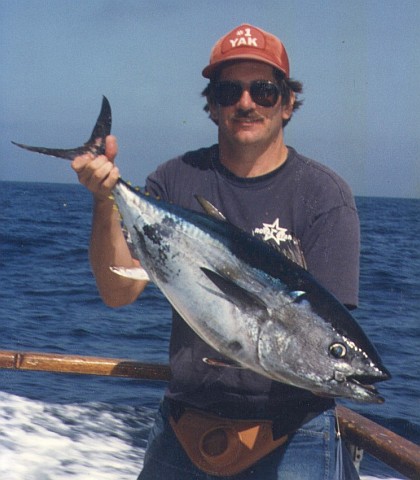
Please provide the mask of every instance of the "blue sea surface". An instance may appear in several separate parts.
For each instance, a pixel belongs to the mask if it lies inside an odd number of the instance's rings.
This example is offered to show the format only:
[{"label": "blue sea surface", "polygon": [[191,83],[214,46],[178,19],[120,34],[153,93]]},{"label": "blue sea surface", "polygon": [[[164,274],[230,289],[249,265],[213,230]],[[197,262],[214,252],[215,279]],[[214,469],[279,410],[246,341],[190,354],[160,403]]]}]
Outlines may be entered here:
[{"label": "blue sea surface", "polygon": [[[117,310],[106,307],[99,298],[88,260],[88,247],[91,218],[91,196],[81,185],[0,182],[0,300],[1,350],[35,351],[123,358],[148,362],[167,363],[170,328],[170,312],[167,302],[155,287],[150,286],[135,304]],[[0,477],[10,480],[75,478],[116,479],[134,479],[141,468],[148,432],[156,408],[165,388],[165,383],[117,378],[0,370]],[[386,401],[383,405],[369,405],[344,402],[347,406],[414,442],[420,444],[420,312],[420,200],[364,197],[357,198],[362,232],[360,307],[354,314],[377,348],[393,379],[377,385]],[[360,472],[377,477],[404,477],[366,455]]]}]

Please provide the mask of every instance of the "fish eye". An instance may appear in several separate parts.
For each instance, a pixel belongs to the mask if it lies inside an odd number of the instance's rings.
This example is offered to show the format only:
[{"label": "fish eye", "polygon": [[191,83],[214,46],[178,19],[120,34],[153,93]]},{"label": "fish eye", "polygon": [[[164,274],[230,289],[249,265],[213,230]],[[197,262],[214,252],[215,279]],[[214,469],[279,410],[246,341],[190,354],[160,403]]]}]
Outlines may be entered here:
[{"label": "fish eye", "polygon": [[347,353],[347,351],[346,346],[340,343],[335,343],[331,345],[330,344],[329,350],[330,354],[335,358],[339,359],[345,357]]}]

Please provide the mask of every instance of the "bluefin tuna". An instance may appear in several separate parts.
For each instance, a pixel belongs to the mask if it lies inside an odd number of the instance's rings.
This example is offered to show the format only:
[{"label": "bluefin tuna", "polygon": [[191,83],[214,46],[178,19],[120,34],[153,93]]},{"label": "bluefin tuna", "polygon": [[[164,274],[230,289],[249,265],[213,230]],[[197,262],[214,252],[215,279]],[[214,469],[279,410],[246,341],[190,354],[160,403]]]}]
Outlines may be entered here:
[{"label": "bluefin tuna", "polygon": [[[305,389],[322,396],[342,397],[357,401],[381,403],[383,399],[372,384],[390,378],[390,373],[383,364],[375,348],[347,308],[317,282],[304,266],[298,242],[291,236],[284,244],[281,251],[227,222],[223,215],[204,199],[197,197],[207,212],[199,213],[157,199],[132,187],[120,177],[113,191],[113,196],[142,268],[129,270],[115,266],[109,266],[118,274],[135,278],[150,278],[187,323],[203,340],[228,360],[214,363],[229,368],[230,361],[241,368],[246,368],[271,379]],[[58,157],[72,159],[83,153],[89,152],[96,156],[103,153],[105,138],[111,131],[111,111],[108,101],[104,96],[100,115],[90,138],[82,147],[66,150],[15,144],[28,150]]]}]

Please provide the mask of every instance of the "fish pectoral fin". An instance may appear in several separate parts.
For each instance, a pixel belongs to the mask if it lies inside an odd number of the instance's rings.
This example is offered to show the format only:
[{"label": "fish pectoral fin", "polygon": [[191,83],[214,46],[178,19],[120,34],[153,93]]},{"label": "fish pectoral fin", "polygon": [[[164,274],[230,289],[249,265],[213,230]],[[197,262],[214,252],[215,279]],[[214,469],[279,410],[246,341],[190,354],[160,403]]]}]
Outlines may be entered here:
[{"label": "fish pectoral fin", "polygon": [[222,291],[229,301],[241,308],[255,308],[268,310],[267,305],[257,296],[238,285],[230,279],[222,275],[204,267],[200,268],[206,276]]},{"label": "fish pectoral fin", "polygon": [[215,218],[222,221],[226,221],[226,217],[210,202],[203,197],[199,195],[196,194],[195,197],[204,211],[206,213],[214,218]]},{"label": "fish pectoral fin", "polygon": [[243,369],[246,367],[244,367],[238,363],[232,360],[221,360],[213,358],[205,357],[201,360],[205,363],[213,367],[219,367],[230,368]]},{"label": "fish pectoral fin", "polygon": [[132,279],[137,280],[145,280],[150,281],[150,278],[147,273],[144,269],[140,267],[136,267],[130,268],[123,267],[109,266],[110,270],[114,273],[123,277]]}]

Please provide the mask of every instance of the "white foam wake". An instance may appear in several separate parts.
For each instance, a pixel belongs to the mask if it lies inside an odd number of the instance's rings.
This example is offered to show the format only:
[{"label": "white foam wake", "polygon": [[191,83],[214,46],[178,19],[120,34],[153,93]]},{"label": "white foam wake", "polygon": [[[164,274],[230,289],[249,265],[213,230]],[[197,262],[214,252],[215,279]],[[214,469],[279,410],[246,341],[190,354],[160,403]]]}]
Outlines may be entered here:
[{"label": "white foam wake", "polygon": [[[142,467],[148,431],[153,420],[153,411],[146,408],[139,410],[132,407],[117,407],[106,404],[92,403],[81,405],[72,405],[50,404],[0,392],[0,479],[15,480],[61,480],[70,478],[74,480],[85,480],[90,477],[99,480],[132,480],[136,478]],[[360,480],[377,480],[381,477],[362,476]]]},{"label": "white foam wake", "polygon": [[[111,406],[101,404],[71,405],[48,404],[0,392],[0,478],[11,480],[59,480],[63,479],[84,480],[91,477],[97,480],[132,480],[137,477],[142,465],[145,448],[146,433],[152,421],[153,411],[147,412],[140,421],[133,409],[117,410]],[[137,429],[139,434],[136,440]]]}]

